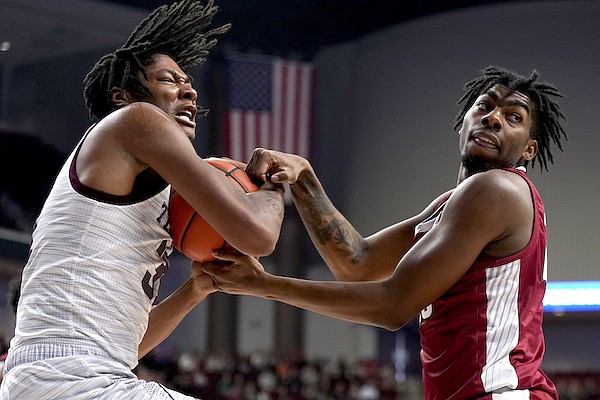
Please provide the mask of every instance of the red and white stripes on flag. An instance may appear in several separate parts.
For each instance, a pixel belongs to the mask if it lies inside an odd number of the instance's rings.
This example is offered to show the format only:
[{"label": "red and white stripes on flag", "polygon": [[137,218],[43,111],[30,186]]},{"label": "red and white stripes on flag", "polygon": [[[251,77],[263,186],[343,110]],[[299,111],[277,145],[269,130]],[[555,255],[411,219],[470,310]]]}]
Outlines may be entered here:
[{"label": "red and white stripes on flag", "polygon": [[315,69],[311,63],[286,60],[280,58],[245,55],[237,55],[227,59],[227,95],[226,154],[233,159],[247,162],[256,146],[298,154],[308,158],[310,153],[313,119],[313,100],[315,80]]}]

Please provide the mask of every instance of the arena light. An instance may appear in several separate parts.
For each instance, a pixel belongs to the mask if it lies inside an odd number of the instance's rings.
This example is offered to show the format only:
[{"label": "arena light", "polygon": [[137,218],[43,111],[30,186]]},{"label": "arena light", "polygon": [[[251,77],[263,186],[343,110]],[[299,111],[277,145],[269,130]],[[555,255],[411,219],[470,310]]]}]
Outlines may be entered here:
[{"label": "arena light", "polygon": [[561,282],[548,282],[545,296],[543,302],[545,312],[550,312],[560,314],[570,312],[596,312],[600,311],[600,281],[563,281]]}]

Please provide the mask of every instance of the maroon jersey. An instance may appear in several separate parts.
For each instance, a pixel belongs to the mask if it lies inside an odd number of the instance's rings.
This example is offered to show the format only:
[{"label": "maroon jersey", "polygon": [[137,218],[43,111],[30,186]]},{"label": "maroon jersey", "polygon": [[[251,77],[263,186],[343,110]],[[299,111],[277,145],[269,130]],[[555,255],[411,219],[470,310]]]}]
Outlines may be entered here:
[{"label": "maroon jersey", "polygon": [[[544,351],[544,340],[542,331],[543,309],[542,302],[546,286],[546,229],[543,203],[535,187],[521,169],[506,169],[522,176],[529,185],[534,205],[535,218],[531,240],[523,250],[511,256],[497,259],[481,255],[458,282],[420,314],[421,356],[425,400],[467,399],[506,400],[519,399],[558,399],[554,385],[540,368]],[[442,214],[446,198],[432,216],[415,227],[415,237],[416,241],[436,224]]]}]

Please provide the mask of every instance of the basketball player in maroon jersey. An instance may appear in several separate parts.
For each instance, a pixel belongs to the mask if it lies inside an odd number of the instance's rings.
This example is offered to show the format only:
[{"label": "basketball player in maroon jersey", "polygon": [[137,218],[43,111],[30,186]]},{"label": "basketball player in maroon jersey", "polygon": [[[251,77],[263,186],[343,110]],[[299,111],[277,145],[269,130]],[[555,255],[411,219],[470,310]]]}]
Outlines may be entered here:
[{"label": "basketball player in maroon jersey", "polygon": [[561,147],[561,140],[567,138],[561,123],[564,116],[554,98],[562,96],[552,84],[539,81],[537,71],[526,77],[492,65],[466,85],[456,122],[461,160],[456,187],[433,200],[420,214],[363,238],[329,200],[311,165],[299,156],[261,149],[256,149],[247,170],[253,177],[290,183],[293,199],[313,242],[337,281],[319,282],[270,275],[254,258],[223,251],[217,256],[233,263],[228,267],[205,264],[202,269],[211,275],[219,290],[234,294],[246,294],[279,301],[333,317],[396,330],[419,314],[424,393],[427,400],[450,399],[557,399],[557,393],[554,385],[540,368],[544,351],[542,326],[546,273],[546,234],[544,210],[539,194],[526,174],[526,168],[537,163],[545,170],[552,161],[551,145]]}]

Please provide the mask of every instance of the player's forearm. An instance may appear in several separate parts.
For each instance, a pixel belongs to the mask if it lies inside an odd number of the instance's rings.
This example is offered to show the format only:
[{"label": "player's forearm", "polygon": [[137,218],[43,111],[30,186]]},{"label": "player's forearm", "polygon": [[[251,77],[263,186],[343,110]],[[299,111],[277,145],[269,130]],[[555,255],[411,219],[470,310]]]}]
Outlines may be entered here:
[{"label": "player's forearm", "polygon": [[352,322],[380,327],[390,330],[398,330],[415,316],[402,314],[403,310],[398,304],[398,300],[390,290],[389,284],[385,281],[357,282],[319,281],[312,281],[272,275],[267,275],[258,282],[254,282],[249,290],[255,295],[263,298],[277,301],[327,316]]},{"label": "player's forearm", "polygon": [[187,280],[181,287],[151,310],[149,317],[148,328],[141,342],[138,347],[138,358],[141,358],[148,353],[168,337],[190,311],[199,303],[205,299],[208,294],[199,293],[195,291],[191,280]]},{"label": "player's forearm", "polygon": [[305,171],[291,187],[294,202],[308,233],[316,248],[338,280],[358,280],[357,266],[364,258],[368,249],[365,239],[360,235],[343,215],[337,210],[328,197],[313,171]]},{"label": "player's forearm", "polygon": [[227,241],[234,247],[245,254],[256,256],[265,256],[271,254],[274,250],[278,241],[284,216],[285,209],[281,190],[259,190],[248,195],[249,199],[252,203],[252,211],[248,213],[247,218],[242,219],[242,225],[232,226],[231,239]]}]

